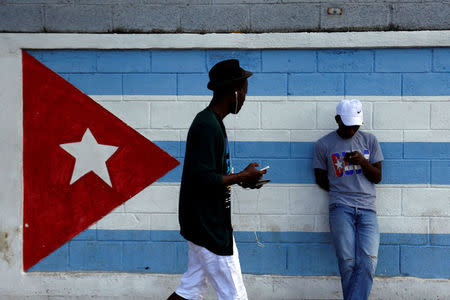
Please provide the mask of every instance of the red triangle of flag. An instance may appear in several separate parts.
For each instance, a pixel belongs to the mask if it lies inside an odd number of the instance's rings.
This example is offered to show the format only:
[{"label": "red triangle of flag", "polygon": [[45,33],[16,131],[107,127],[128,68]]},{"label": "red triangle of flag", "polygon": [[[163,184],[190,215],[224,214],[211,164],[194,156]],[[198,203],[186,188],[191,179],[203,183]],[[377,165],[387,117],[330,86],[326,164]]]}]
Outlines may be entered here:
[{"label": "red triangle of flag", "polygon": [[[28,269],[114,209],[135,195],[179,164],[177,160],[162,150],[55,73],[43,65],[23,50],[23,174],[24,178],[23,253],[24,270]],[[101,149],[91,155],[85,149]],[[105,158],[98,163],[95,158]],[[90,143],[85,142],[90,137]]]}]

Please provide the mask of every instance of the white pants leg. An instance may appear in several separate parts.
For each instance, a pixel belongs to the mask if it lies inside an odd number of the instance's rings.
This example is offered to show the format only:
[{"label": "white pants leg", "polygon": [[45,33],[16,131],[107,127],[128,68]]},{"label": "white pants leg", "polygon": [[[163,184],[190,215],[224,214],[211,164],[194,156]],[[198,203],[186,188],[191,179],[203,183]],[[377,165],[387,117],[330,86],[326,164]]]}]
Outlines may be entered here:
[{"label": "white pants leg", "polygon": [[180,285],[176,291],[177,294],[187,299],[203,299],[203,295],[206,289],[207,280],[211,283],[217,294],[219,300],[247,300],[247,295],[243,280],[236,246],[233,239],[233,255],[229,256],[222,256],[214,254],[205,248],[188,242],[189,247],[188,258],[189,259],[187,272],[183,274]]}]

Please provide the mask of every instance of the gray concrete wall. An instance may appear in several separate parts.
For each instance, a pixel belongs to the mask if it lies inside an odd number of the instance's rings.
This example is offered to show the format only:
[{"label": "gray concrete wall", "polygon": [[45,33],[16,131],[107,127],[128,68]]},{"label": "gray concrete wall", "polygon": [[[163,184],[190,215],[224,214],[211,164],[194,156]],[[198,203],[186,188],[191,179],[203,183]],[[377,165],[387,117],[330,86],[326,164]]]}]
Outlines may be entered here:
[{"label": "gray concrete wall", "polygon": [[[365,0],[331,1],[295,0],[46,0],[0,0],[0,32],[57,32],[100,33],[175,33],[250,32],[254,33],[267,32],[371,31],[406,30],[442,30],[450,28],[450,0],[437,1],[419,0]],[[329,8],[337,8],[337,14],[329,14]]]}]

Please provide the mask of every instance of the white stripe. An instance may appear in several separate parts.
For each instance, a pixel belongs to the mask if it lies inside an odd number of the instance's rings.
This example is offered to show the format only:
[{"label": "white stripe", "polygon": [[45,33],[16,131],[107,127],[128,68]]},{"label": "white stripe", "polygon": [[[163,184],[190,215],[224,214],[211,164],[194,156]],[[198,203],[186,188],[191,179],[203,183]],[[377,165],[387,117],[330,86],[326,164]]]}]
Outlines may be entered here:
[{"label": "white stripe", "polygon": [[[328,195],[315,184],[269,184],[258,190],[249,190],[238,187],[233,187],[232,196],[232,217],[235,230],[239,231],[328,232]],[[415,208],[411,214],[411,206],[403,204],[421,200],[413,198],[416,193],[410,192],[417,187],[421,187],[419,198],[425,194],[434,195],[442,195],[450,186],[440,186],[436,188],[430,186],[424,187],[416,185],[405,185],[400,188],[396,186],[377,186],[377,208],[381,233],[391,233],[450,234],[450,221],[448,217],[448,210],[432,209],[432,198],[430,204]],[[179,230],[178,219],[178,209],[179,183],[154,183],[97,223],[97,228],[113,230],[125,229],[132,230]]]},{"label": "white stripe", "polygon": [[[450,101],[450,95],[446,96],[381,96],[373,95],[367,96],[367,95],[327,96],[280,96],[255,96],[250,95],[246,96],[246,101],[259,102],[274,102],[295,101],[334,102],[338,102],[343,99],[358,99],[367,102],[390,102],[394,101],[415,102],[445,102]],[[212,95],[103,95],[91,94],[90,97],[97,101],[115,101],[119,100],[138,101],[197,101],[208,102],[212,99]]]}]

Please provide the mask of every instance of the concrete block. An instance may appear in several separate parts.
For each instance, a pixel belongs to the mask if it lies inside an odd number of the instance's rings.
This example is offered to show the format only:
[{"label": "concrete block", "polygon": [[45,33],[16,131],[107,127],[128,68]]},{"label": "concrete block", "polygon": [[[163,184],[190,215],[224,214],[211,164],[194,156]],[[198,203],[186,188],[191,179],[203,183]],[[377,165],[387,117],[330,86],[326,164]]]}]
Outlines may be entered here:
[{"label": "concrete block", "polygon": [[[85,240],[85,241],[89,240],[91,241],[96,240],[96,228],[92,228],[94,229],[87,229],[73,238],[72,240]],[[94,226],[96,227],[96,223]]]},{"label": "concrete block", "polygon": [[169,130],[149,129],[146,129],[137,131],[140,133],[148,139],[153,142],[160,141],[175,141],[179,142],[180,140],[180,134],[179,130]]},{"label": "concrete block", "polygon": [[267,244],[260,248],[256,243],[243,243],[239,245],[239,258],[241,263],[242,273],[263,274],[282,274],[285,273],[287,253],[285,245]]},{"label": "concrete block", "polygon": [[97,222],[97,229],[100,230],[104,229],[107,230],[148,230],[150,227],[150,215],[144,214],[122,213],[114,213],[107,215]]},{"label": "concrete block", "polygon": [[189,128],[194,118],[198,113],[204,109],[206,105],[203,103],[175,102],[156,102],[151,104],[151,114],[150,118],[151,124],[151,128],[171,129],[180,128]]},{"label": "concrete block", "polygon": [[123,250],[121,241],[114,242],[84,241],[74,241],[70,243],[70,265],[73,270],[120,270],[122,266]]},{"label": "concrete block", "polygon": [[150,218],[150,225],[152,230],[179,230],[178,214],[152,214]]},{"label": "concrete block", "polygon": [[404,141],[407,142],[422,142],[420,143],[429,142],[450,142],[450,130],[405,130],[404,133]]},{"label": "concrete block", "polygon": [[400,216],[402,213],[402,190],[398,188],[386,188],[378,186],[376,190],[377,195],[376,198],[376,203],[377,215],[382,216]]},{"label": "concrete block", "polygon": [[316,220],[315,216],[311,215],[289,215],[291,216],[287,216],[287,228],[283,231],[296,232],[315,232],[316,230]]},{"label": "concrete block", "polygon": [[199,95],[210,96],[212,99],[212,91],[206,88],[209,81],[209,78],[207,74],[178,74],[178,78],[177,95],[183,96],[192,95]]},{"label": "concrete block", "polygon": [[179,186],[163,186],[151,185],[125,203],[125,208],[127,212],[155,213],[178,213]]},{"label": "concrete block", "polygon": [[401,91],[402,85],[401,74],[389,74],[368,73],[356,74],[345,74],[345,89],[346,97],[350,98],[353,96],[365,96],[369,95],[380,96],[401,96]]},{"label": "concrete block", "polygon": [[429,233],[429,222],[428,218],[424,217],[407,217],[385,216],[378,216],[379,224],[379,229],[380,233],[404,233],[425,234]]},{"label": "concrete block", "polygon": [[402,88],[404,97],[407,101],[409,96],[444,96],[448,97],[448,83],[450,80],[450,73],[418,73],[416,74],[403,74],[403,86]]},{"label": "concrete block", "polygon": [[23,5],[7,4],[2,4],[0,7],[0,32],[39,32],[43,31],[44,27],[42,23],[42,5],[35,5],[27,4]]},{"label": "concrete block", "polygon": [[122,95],[122,75],[118,74],[69,74],[68,81],[84,93],[88,95]]},{"label": "concrete block", "polygon": [[431,161],[431,182],[432,184],[443,185],[450,185],[450,160],[434,160],[436,161]]},{"label": "concrete block", "polygon": [[235,130],[235,141],[250,141],[271,142],[285,142],[290,140],[290,134],[289,130]]},{"label": "concrete block", "polygon": [[123,251],[123,265],[126,271],[137,272],[173,273],[176,267],[177,249],[175,243],[153,242],[124,242]]},{"label": "concrete block", "polygon": [[[338,103],[330,102],[318,102],[317,105],[317,128],[322,129],[333,130],[338,128],[335,118],[336,114],[336,107]],[[359,128],[362,130],[372,129],[372,103],[363,102],[364,124]]]},{"label": "concrete block", "polygon": [[97,240],[102,241],[148,241],[150,238],[150,231],[148,230],[128,230],[130,229],[122,230],[110,230],[106,229],[104,230],[98,230],[97,233]]},{"label": "concrete block", "polygon": [[32,55],[36,55],[37,59],[39,60],[49,68],[58,73],[92,73],[96,72],[97,63],[96,58],[97,52],[90,50],[31,50],[30,52]]},{"label": "concrete block", "polygon": [[432,247],[410,246],[401,246],[401,271],[402,275],[419,277],[438,278],[446,278],[450,277],[450,268],[448,267],[450,264],[450,247]]},{"label": "concrete block", "polygon": [[[291,130],[291,142],[314,142],[316,141],[330,132],[330,130]],[[337,129],[337,127],[336,127],[332,129]]]},{"label": "concrete block", "polygon": [[407,234],[403,233],[381,233],[380,236],[380,244],[387,245],[425,245],[429,243],[429,234],[423,234],[411,233]]},{"label": "concrete block", "polygon": [[426,103],[373,103],[373,129],[429,129],[430,119],[430,104]]},{"label": "concrete block", "polygon": [[450,217],[450,195],[448,189],[426,188],[403,188],[402,207],[403,215],[408,216],[415,216]]},{"label": "concrete block", "polygon": [[329,96],[344,95],[344,74],[290,74],[288,78],[288,96]]},{"label": "concrete block", "polygon": [[248,12],[248,7],[240,5],[223,5],[219,6],[211,5],[206,6],[188,6],[183,9],[181,13],[181,29],[185,32],[229,32],[240,31],[244,32],[249,30],[250,26],[250,22]]},{"label": "concrete block", "polygon": [[318,52],[318,71],[321,72],[373,72],[373,63],[374,55],[372,50],[324,50]]},{"label": "concrete block", "polygon": [[253,215],[241,215],[233,214],[232,217],[232,221],[233,227],[235,231],[260,231],[264,230],[260,227],[260,220],[259,216]]},{"label": "concrete block", "polygon": [[123,91],[124,95],[176,95],[177,91],[177,78],[175,74],[123,74]]},{"label": "concrete block", "polygon": [[180,8],[176,6],[146,5],[141,5],[133,3],[132,4],[122,5],[115,5],[112,10],[113,12],[112,18],[113,22],[113,28],[114,32],[175,32],[179,26],[180,14]]},{"label": "concrete block", "polygon": [[450,7],[447,3],[437,2],[421,3],[400,3],[392,4],[391,22],[392,26],[398,30],[408,29],[409,30],[443,29],[449,28],[450,24],[450,20],[448,17],[450,14]]},{"label": "concrete block", "polygon": [[431,128],[434,129],[449,129],[450,127],[450,119],[449,115],[450,111],[450,102],[443,102],[441,103],[432,103],[431,106]]},{"label": "concrete block", "polygon": [[63,5],[49,5],[45,7],[45,27],[46,31],[61,32],[111,32],[112,28],[112,11],[109,6],[97,5],[81,5],[71,6]]},{"label": "concrete block", "polygon": [[450,232],[450,218],[446,217],[431,217],[430,220],[430,234],[444,234],[448,235]]},{"label": "concrete block", "polygon": [[[325,215],[316,215],[315,217],[315,221],[314,232],[323,233],[329,233],[330,229],[329,222],[329,218],[328,213]],[[331,240],[331,237],[328,236],[330,240]]]},{"label": "concrete block", "polygon": [[375,72],[430,72],[432,63],[432,49],[376,49],[375,52]]},{"label": "concrete block", "polygon": [[[289,193],[289,188],[273,187],[264,187],[263,190],[258,190],[258,213],[263,214],[278,214],[282,215],[288,213]],[[269,176],[270,175],[265,175],[265,177]]]},{"label": "concrete block", "polygon": [[262,128],[267,129],[316,129],[316,107],[315,103],[292,103],[262,103]]},{"label": "concrete block", "polygon": [[437,48],[433,49],[433,72],[450,72],[450,49],[448,48]]},{"label": "concrete block", "polygon": [[56,272],[54,271],[61,272],[68,270],[69,258],[69,244],[65,244],[53,252],[35,265],[31,268],[26,271],[29,272]]},{"label": "concrete block", "polygon": [[[290,144],[286,142],[235,142],[234,154],[236,157],[243,158],[247,157],[252,159],[255,158],[289,158],[291,153]],[[259,167],[264,167],[263,165]]]},{"label": "concrete block", "polygon": [[106,109],[112,113],[130,126],[136,129],[139,128],[149,128],[149,105],[146,103],[131,102],[123,103],[108,103],[104,102],[100,104]]},{"label": "concrete block", "polygon": [[316,58],[316,51],[310,50],[262,50],[262,72],[280,72],[284,73],[301,72],[315,72],[316,70],[317,59]]},{"label": "concrete block", "polygon": [[281,5],[277,4],[269,4],[265,5],[252,5],[250,8],[251,30],[254,32],[268,32],[272,31],[281,32],[297,31],[314,30],[319,28],[319,23],[320,5],[303,4],[285,4]]},{"label": "concrete block", "polygon": [[[390,17],[389,5],[384,3],[371,3],[368,5],[364,3],[358,3],[354,4],[321,4],[320,28],[324,30],[333,30],[360,31],[365,29],[374,30],[386,29],[389,25]],[[328,8],[334,8],[336,7],[342,9],[342,15],[332,15],[328,14]]]},{"label": "concrete block", "polygon": [[[400,159],[405,158],[404,152],[405,144],[401,142],[380,142],[380,146],[384,157],[384,159],[388,160],[391,159]],[[413,157],[416,158],[418,157]]]},{"label": "concrete block", "polygon": [[391,142],[396,142],[403,141],[404,130],[365,130],[370,133],[371,133],[376,136],[377,140],[380,142],[388,143]]},{"label": "concrete block", "polygon": [[387,276],[396,276],[400,275],[400,265],[399,261],[400,259],[399,255],[400,251],[400,246],[384,245],[380,245],[378,255],[378,259],[376,271],[376,275]]},{"label": "concrete block", "polygon": [[208,71],[217,63],[223,60],[232,59],[238,59],[241,67],[252,72],[261,72],[262,67],[261,56],[261,50],[235,50],[237,49],[227,50],[216,49],[212,50],[206,50],[206,54],[207,64]]},{"label": "concrete block", "polygon": [[261,128],[260,125],[261,120],[260,113],[260,107],[258,103],[247,102],[249,103],[245,103],[240,112],[236,115],[231,114],[227,116],[224,120],[225,127],[228,129],[257,129]]},{"label": "concrete block", "polygon": [[301,187],[293,187],[289,189],[289,213],[297,215],[311,215],[328,214],[328,194],[317,186],[303,186]]},{"label": "concrete block", "polygon": [[296,245],[288,246],[287,269],[287,274],[292,275],[298,275],[298,274],[310,276],[319,275],[339,275],[337,261],[333,246],[329,244],[313,245],[309,245]]},{"label": "concrete block", "polygon": [[205,61],[206,58],[204,50],[152,50],[152,72],[167,73],[179,73],[206,72]]},{"label": "concrete block", "polygon": [[102,51],[97,51],[97,72],[118,73],[148,72],[150,72],[151,60],[151,52],[148,50],[106,50]]},{"label": "concrete block", "polygon": [[450,159],[450,143],[446,142],[433,142],[410,142],[404,144],[404,158],[411,159],[409,158],[416,159]]},{"label": "concrete block", "polygon": [[422,160],[390,160],[392,159],[383,161],[383,172],[382,176],[383,178],[381,182],[383,184],[427,184],[431,183],[431,177],[430,162]]},{"label": "concrete block", "polygon": [[287,74],[273,73],[256,73],[248,79],[248,95],[251,96],[257,95],[270,96],[287,96]]},{"label": "concrete block", "polygon": [[312,142],[292,142],[290,143],[291,149],[291,157],[294,158],[302,158],[311,159],[313,158],[314,148],[314,143]]}]

